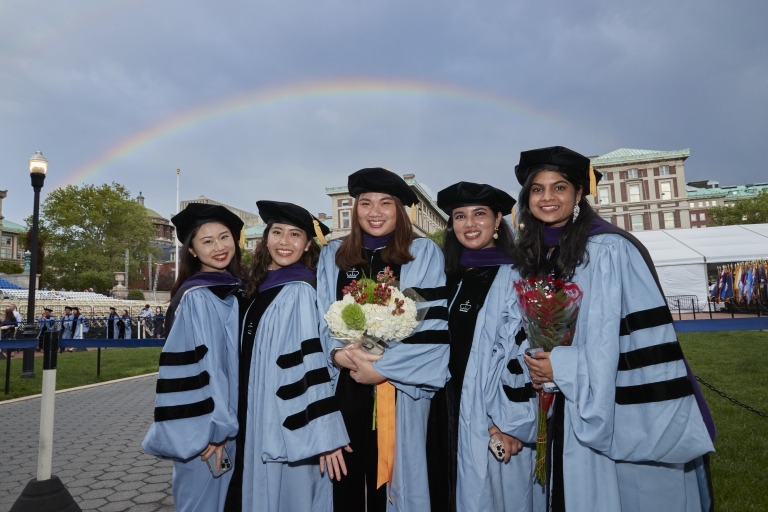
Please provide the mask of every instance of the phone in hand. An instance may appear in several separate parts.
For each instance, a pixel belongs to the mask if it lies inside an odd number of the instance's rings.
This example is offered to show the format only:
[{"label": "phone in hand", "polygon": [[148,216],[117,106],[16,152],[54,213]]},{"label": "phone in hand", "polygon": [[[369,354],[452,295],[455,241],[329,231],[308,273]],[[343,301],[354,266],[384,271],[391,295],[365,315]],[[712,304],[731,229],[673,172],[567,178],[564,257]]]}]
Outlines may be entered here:
[{"label": "phone in hand", "polygon": [[[556,384],[553,382],[547,382],[541,384],[543,391],[547,393],[555,393],[560,391]],[[531,358],[535,358],[535,354],[545,351],[541,348],[537,347],[530,347],[525,350],[525,354]]]},{"label": "phone in hand", "polygon": [[232,469],[232,465],[231,460],[225,447],[222,453],[222,459],[219,470],[216,470],[216,462],[217,454],[214,452],[206,461],[213,478],[218,478]]}]

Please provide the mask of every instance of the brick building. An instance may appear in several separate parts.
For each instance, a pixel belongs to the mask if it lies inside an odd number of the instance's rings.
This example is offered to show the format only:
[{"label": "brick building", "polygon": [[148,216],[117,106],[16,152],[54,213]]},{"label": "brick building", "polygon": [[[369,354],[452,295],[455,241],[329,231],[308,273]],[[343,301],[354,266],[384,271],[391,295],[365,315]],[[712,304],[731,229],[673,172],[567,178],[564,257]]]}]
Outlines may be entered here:
[{"label": "brick building", "polygon": [[684,171],[684,162],[690,155],[689,149],[668,151],[643,150],[622,148],[601,156],[591,158],[592,166],[604,176],[598,184],[598,193],[596,198],[588,197],[591,203],[599,215],[612,224],[628,231],[641,231],[690,227],[689,206]]},{"label": "brick building", "polygon": [[689,203],[690,224],[692,228],[699,228],[706,227],[711,219],[707,211],[710,207],[721,206],[732,206],[739,200],[752,198],[756,196],[762,191],[768,191],[768,183],[760,183],[741,186],[733,186],[721,187],[717,181],[706,180],[687,183],[687,196]]}]

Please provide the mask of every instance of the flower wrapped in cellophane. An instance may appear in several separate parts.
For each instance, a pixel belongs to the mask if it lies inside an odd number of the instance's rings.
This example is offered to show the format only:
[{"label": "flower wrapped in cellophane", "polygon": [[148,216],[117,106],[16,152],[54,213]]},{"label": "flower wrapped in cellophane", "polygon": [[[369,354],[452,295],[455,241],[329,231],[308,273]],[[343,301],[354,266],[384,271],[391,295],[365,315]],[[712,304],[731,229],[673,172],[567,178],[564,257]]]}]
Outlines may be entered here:
[{"label": "flower wrapped in cellophane", "polygon": [[355,345],[372,353],[382,353],[386,349],[391,348],[410,335],[416,328],[426,312],[426,308],[417,309],[416,303],[421,299],[411,288],[404,291],[399,290],[393,273],[388,266],[375,279],[365,278],[353,281],[342,290],[342,299],[333,303],[324,317],[333,336],[349,345]]},{"label": "flower wrapped in cellophane", "polygon": [[[551,352],[556,346],[570,346],[573,341],[582,293],[577,284],[571,283],[550,276],[543,279],[529,278],[518,281],[514,285],[523,314],[523,321],[531,348],[526,351],[529,355],[539,351]],[[539,405],[538,417],[537,454],[534,475],[543,484],[546,480],[545,464],[547,432],[547,416],[555,395],[558,389],[554,383],[544,383],[539,391],[538,401]]]}]

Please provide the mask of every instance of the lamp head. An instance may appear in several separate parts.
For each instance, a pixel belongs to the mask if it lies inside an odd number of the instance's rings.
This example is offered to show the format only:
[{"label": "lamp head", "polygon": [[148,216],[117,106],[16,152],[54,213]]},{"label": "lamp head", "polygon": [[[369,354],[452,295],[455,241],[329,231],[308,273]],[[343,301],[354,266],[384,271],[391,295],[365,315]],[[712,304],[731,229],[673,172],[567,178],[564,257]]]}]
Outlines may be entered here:
[{"label": "lamp head", "polygon": [[48,163],[47,159],[43,155],[41,151],[37,151],[29,160],[30,173],[34,173],[41,174],[45,175],[47,171]]}]

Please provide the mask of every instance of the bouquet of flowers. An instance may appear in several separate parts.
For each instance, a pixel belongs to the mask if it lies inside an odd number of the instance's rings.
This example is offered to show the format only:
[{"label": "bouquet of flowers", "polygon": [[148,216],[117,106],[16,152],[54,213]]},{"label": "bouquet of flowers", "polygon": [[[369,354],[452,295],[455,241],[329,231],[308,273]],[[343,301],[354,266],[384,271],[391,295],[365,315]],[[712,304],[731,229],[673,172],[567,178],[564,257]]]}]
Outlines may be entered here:
[{"label": "bouquet of flowers", "polygon": [[399,291],[394,274],[388,266],[375,279],[365,278],[352,281],[349,286],[344,287],[342,299],[333,303],[324,316],[330,330],[334,337],[350,345],[355,345],[372,353],[381,354],[384,350],[394,346],[412,333],[426,312],[425,309],[417,310],[416,303],[420,299],[411,289]]},{"label": "bouquet of flowers", "polygon": [[[535,352],[544,351],[549,352],[557,346],[570,346],[573,340],[582,292],[576,283],[570,283],[550,276],[544,279],[530,278],[518,281],[514,285],[524,317],[523,321],[531,348],[526,351],[530,357]],[[542,483],[546,480],[545,467],[547,428],[547,416],[555,394],[558,390],[554,383],[544,383],[539,393],[539,404],[536,465],[533,473]]]}]

